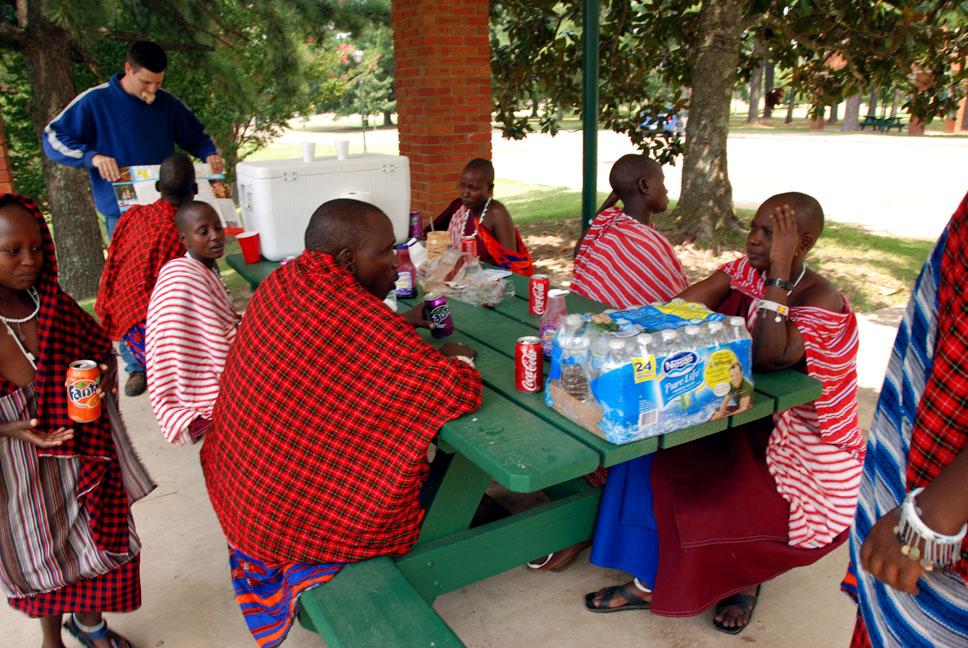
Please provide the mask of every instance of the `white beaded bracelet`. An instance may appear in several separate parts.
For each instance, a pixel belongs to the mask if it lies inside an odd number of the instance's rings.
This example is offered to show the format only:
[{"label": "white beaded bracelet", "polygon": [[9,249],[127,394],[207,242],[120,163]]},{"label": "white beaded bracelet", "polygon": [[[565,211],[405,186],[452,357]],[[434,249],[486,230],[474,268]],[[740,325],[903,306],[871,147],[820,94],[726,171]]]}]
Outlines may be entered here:
[{"label": "white beaded bracelet", "polygon": [[[768,300],[761,300],[757,308],[761,311],[769,310],[775,312],[776,314],[774,321],[778,323],[782,321],[781,317],[787,317],[789,312],[789,307],[774,301]],[[766,317],[766,313],[764,311],[761,316]]]},{"label": "white beaded bracelet", "polygon": [[[921,566],[930,571],[935,565],[945,570],[951,567],[958,561],[962,542],[968,531],[968,524],[963,525],[956,535],[944,535],[931,530],[919,517],[921,512],[914,501],[924,488],[916,488],[907,494],[901,508],[899,525],[893,529],[901,545],[901,552],[912,560],[920,560]],[[923,543],[923,548],[918,547]]]},{"label": "white beaded bracelet", "polygon": [[475,367],[474,361],[471,357],[463,355],[456,355],[455,358],[471,366],[471,367]]}]

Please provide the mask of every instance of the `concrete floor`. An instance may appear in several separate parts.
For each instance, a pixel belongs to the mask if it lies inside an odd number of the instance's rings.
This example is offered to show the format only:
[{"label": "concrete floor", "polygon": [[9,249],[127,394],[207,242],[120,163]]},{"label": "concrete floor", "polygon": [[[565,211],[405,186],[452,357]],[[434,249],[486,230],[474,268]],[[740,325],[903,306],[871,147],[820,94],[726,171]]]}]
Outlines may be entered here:
[{"label": "concrete floor", "polygon": [[[590,614],[583,609],[583,593],[627,580],[625,574],[589,565],[586,552],[567,572],[535,575],[522,566],[438,598],[434,607],[469,647],[590,646],[607,636],[610,641],[668,648],[737,645],[741,642],[784,647],[847,646],[853,625],[854,608],[838,588],[848,559],[843,546],[814,565],[785,574],[765,585],[752,624],[740,636],[731,637],[713,630],[710,613],[687,619],[661,618],[638,610],[627,614]],[[224,539],[208,500],[197,456],[200,447],[172,447],[163,441],[145,395],[134,399],[122,397],[122,408],[132,439],[159,486],[156,491],[133,508],[144,546],[142,558],[143,607],[130,615],[107,615],[111,625],[142,648],[228,648],[254,646],[233,596]],[[902,308],[892,308],[861,316],[860,382],[863,424],[867,429]],[[0,645],[4,648],[40,646],[40,624],[3,605],[0,609]],[[287,641],[287,648],[321,647],[321,639],[296,625]],[[65,644],[77,646],[71,637]]]}]

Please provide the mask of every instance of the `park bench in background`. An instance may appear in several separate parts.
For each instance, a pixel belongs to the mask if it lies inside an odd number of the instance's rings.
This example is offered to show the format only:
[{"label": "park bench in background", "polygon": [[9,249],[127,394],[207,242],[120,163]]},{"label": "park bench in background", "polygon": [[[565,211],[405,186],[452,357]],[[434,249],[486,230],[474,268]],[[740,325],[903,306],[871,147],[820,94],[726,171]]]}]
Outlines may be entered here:
[{"label": "park bench in background", "polygon": [[875,115],[866,115],[864,120],[860,125],[860,130],[864,130],[866,126],[870,126],[874,129],[880,130],[882,132],[890,132],[891,128],[897,128],[899,133],[903,131],[903,125],[900,117],[878,117]]}]

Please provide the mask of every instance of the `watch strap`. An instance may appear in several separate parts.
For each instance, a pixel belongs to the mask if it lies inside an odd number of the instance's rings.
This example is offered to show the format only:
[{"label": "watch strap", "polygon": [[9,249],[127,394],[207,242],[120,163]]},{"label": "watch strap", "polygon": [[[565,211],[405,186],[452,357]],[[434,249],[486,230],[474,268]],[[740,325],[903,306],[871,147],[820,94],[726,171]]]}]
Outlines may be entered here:
[{"label": "watch strap", "polygon": [[765,281],[765,286],[776,286],[788,291],[792,291],[795,287],[795,284],[787,280],[776,278],[770,278]]}]

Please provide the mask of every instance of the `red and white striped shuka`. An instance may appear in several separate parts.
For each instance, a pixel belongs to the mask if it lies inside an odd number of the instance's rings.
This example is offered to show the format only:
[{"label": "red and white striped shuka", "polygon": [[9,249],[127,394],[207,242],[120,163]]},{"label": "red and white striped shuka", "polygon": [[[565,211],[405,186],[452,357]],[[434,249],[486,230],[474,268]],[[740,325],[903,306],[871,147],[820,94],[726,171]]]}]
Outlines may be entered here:
[{"label": "red and white striped shuka", "polygon": [[[769,440],[766,460],[778,491],[790,504],[789,544],[806,548],[823,547],[853,522],[864,458],[865,446],[858,420],[856,360],[859,339],[855,316],[845,297],[843,313],[815,307],[790,307],[790,319],[797,327],[804,341],[808,374],[823,383],[822,396],[815,401],[774,415],[775,428]],[[731,286],[756,300],[763,299],[764,279],[744,257],[719,268],[731,277]],[[747,316],[747,325],[752,331],[757,315],[757,302],[753,301]]]},{"label": "red and white striped shuka", "polygon": [[689,285],[684,271],[672,245],[667,238],[650,226],[645,225],[628,216],[618,207],[611,207],[596,216],[584,238],[575,260],[573,280],[569,289],[576,293],[617,308],[624,308],[672,299]]},{"label": "red and white striped shuka", "polygon": [[199,416],[211,420],[215,400],[219,391],[219,380],[231,342],[235,338],[240,317],[233,307],[229,293],[217,274],[198,261],[186,256],[168,262],[161,270],[151,296],[147,317],[147,378],[151,405],[165,439],[174,445],[187,445],[194,442],[187,427]]}]

